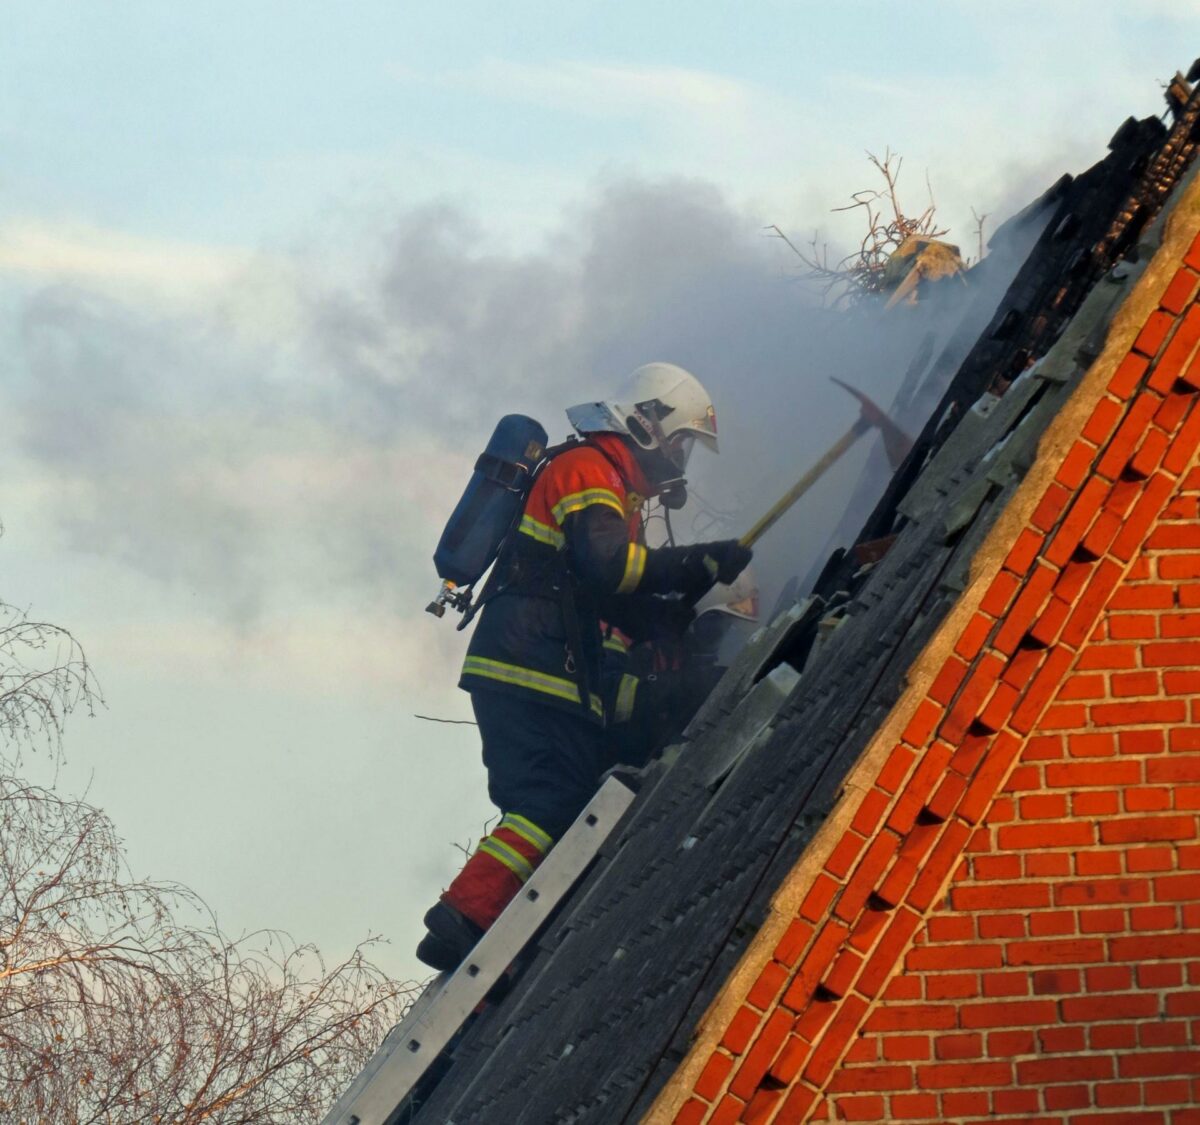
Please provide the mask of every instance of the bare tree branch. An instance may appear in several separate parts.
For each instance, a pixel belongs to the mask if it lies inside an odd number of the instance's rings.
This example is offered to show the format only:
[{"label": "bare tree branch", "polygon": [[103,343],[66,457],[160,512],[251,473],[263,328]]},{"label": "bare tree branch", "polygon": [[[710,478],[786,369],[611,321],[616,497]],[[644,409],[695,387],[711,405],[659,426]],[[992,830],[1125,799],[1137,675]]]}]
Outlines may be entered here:
[{"label": "bare tree branch", "polygon": [[65,719],[77,707],[91,711],[101,700],[84,652],[69,632],[0,602],[0,1119],[13,1122],[124,1125],[282,1125],[319,1119],[409,1004],[417,986],[393,981],[368,960],[371,938],[340,963],[328,968],[315,948],[270,930],[231,940],[202,900],[182,885],[137,879],[129,870],[113,824],[100,809],[17,777],[22,751],[40,746],[59,756]]}]

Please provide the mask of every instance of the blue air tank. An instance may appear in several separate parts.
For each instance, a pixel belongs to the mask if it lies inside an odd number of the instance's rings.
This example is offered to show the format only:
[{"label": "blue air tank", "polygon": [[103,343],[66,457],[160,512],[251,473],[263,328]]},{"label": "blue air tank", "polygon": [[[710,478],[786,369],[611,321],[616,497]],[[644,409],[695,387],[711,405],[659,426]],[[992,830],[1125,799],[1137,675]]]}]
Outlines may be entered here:
[{"label": "blue air tank", "polygon": [[434,555],[434,562],[439,577],[458,586],[469,586],[481,577],[494,560],[503,541],[520,512],[527,494],[532,473],[545,454],[547,433],[535,419],[513,413],[500,419],[484,451],[477,460],[474,471],[443,532]]}]

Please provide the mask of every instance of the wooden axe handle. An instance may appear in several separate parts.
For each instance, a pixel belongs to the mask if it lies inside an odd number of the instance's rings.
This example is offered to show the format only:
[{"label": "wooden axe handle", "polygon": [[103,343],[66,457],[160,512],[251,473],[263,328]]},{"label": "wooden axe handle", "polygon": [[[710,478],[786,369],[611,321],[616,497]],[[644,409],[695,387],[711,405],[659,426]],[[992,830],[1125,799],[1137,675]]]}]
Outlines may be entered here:
[{"label": "wooden axe handle", "polygon": [[742,546],[752,547],[817,481],[857,440],[872,425],[861,416],[853,425],[739,540]]}]

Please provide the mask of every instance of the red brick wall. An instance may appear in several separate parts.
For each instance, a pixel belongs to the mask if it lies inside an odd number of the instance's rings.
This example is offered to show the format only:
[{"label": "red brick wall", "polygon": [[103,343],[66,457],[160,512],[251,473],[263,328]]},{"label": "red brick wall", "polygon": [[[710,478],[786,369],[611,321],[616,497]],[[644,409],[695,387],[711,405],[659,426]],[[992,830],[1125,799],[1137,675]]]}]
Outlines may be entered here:
[{"label": "red brick wall", "polygon": [[852,1121],[975,1121],[1200,1122],[1200,1085],[1200,518],[1200,472],[1193,471],[1108,603],[1106,612],[1024,746],[1018,763],[979,828],[972,834],[945,903],[932,914],[828,1088],[827,1117]]},{"label": "red brick wall", "polygon": [[1200,784],[1200,473],[1200,355],[1200,237],[1187,250],[1126,355],[1076,431],[974,612],[820,871],[698,1075],[674,1119],[680,1125],[806,1121],[828,1116],[865,1120],[992,1120],[1199,1122],[1200,1033],[1200,944],[1197,788]]}]

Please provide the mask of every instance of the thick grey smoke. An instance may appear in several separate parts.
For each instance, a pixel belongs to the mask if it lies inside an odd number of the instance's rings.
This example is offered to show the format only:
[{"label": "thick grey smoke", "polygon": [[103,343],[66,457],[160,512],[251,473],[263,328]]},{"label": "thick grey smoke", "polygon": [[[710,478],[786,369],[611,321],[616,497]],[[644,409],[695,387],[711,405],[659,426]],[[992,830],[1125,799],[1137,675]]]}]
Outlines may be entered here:
[{"label": "thick grey smoke", "polygon": [[[828,378],[834,374],[890,404],[913,355],[931,331],[941,340],[954,326],[931,312],[841,315],[822,308],[794,278],[795,261],[783,245],[704,182],[613,183],[563,221],[557,236],[537,253],[507,254],[481,249],[486,240],[465,215],[444,205],[404,214],[362,257],[349,281],[329,282],[318,254],[298,259],[286,276],[292,318],[274,337],[246,333],[258,291],[253,273],[203,310],[172,314],[75,288],[46,288],[22,308],[18,379],[1,393],[5,412],[18,419],[20,450],[50,481],[48,500],[74,548],[115,558],[151,577],[196,591],[232,620],[248,622],[283,595],[412,609],[434,581],[428,556],[477,452],[500,413],[523,411],[540,417],[554,436],[565,434],[564,406],[608,393],[634,366],[657,358],[684,364],[707,382],[716,399],[723,453],[695,465],[697,494],[708,502],[675,520],[682,537],[738,534],[855,419],[856,407]],[[763,544],[763,564],[774,583],[808,566],[840,518],[867,450],[867,443]]]}]

